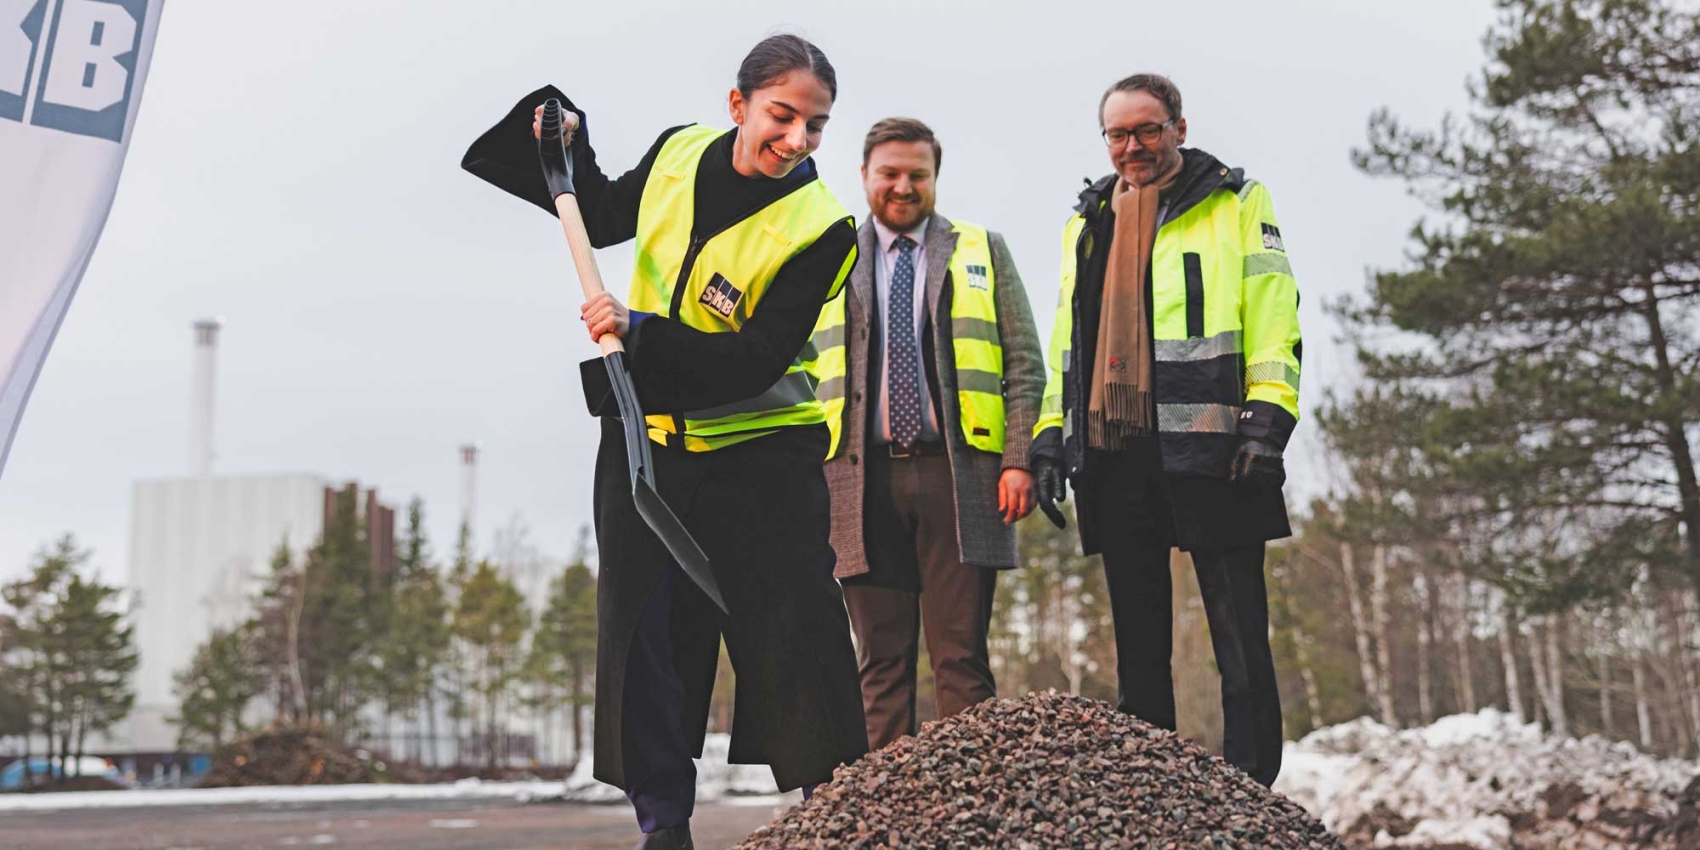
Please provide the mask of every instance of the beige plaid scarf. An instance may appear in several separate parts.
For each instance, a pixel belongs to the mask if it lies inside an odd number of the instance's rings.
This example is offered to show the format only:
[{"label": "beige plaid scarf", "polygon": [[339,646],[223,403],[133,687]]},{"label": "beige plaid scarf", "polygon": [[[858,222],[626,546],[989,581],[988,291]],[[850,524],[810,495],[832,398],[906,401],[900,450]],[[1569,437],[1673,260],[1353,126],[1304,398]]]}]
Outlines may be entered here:
[{"label": "beige plaid scarf", "polygon": [[1154,429],[1152,395],[1154,387],[1149,320],[1146,314],[1145,283],[1158,224],[1159,194],[1172,184],[1179,171],[1178,166],[1152,183],[1135,187],[1118,178],[1111,203],[1115,221],[1102,298],[1093,383],[1087,413],[1087,445],[1093,449],[1125,449],[1133,436],[1150,432]]}]

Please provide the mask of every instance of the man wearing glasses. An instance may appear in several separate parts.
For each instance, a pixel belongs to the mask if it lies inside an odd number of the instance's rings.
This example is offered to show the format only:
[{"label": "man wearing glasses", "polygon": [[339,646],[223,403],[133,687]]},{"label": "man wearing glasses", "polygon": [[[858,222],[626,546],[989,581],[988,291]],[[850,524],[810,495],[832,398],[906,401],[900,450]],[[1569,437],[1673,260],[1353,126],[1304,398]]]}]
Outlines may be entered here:
[{"label": "man wearing glasses", "polygon": [[1291,534],[1281,489],[1285,477],[1282,454],[1297,420],[1301,340],[1297,318],[1298,292],[1267,188],[1201,150],[1181,148],[1189,132],[1178,88],[1161,74],[1138,74],[1113,84],[1100,101],[1100,127],[1115,171],[1085,189],[1065,230],[1060,302],[1048,357],[1051,368],[1031,451],[1042,502],[1063,500],[1065,474],[1074,486],[1083,552],[1103,554],[1116,635],[1120,709],[1172,731],[1177,726],[1170,660],[1172,645],[1170,548],[1190,552],[1200,588],[1222,682],[1225,759],[1268,786],[1281,765],[1282,721],[1268,631],[1263,563],[1265,542]]}]

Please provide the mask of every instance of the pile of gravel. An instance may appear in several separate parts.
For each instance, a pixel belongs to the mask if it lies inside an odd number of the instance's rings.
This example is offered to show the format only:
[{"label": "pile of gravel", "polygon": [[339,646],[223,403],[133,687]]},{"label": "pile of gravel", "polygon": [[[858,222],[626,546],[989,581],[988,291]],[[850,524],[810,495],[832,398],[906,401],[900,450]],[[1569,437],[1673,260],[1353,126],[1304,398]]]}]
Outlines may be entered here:
[{"label": "pile of gravel", "polygon": [[745,850],[793,850],[797,848],[1124,848],[1343,848],[1341,842],[1297,804],[1266,789],[1194,743],[1094,701],[1050,691],[1017,699],[990,700],[951,718],[927,725],[918,737],[904,738],[840,771],[812,797],[736,846]]}]

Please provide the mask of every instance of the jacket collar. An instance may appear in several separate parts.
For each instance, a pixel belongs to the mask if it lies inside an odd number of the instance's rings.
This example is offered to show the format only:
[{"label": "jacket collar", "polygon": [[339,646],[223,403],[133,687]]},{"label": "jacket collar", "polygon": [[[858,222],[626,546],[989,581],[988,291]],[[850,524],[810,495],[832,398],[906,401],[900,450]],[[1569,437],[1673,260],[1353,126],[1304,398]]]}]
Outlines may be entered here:
[{"label": "jacket collar", "polygon": [[[948,270],[950,258],[954,252],[958,235],[949,220],[935,212],[929,219],[923,236],[926,253],[926,275],[927,303],[932,315],[937,316],[944,279]],[[851,290],[861,305],[871,304],[874,297],[874,263],[878,261],[879,242],[871,214],[858,229],[858,261],[853,268],[850,279]]]},{"label": "jacket collar", "polygon": [[[1182,148],[1183,165],[1173,185],[1167,194],[1168,206],[1162,223],[1176,219],[1219,189],[1226,189],[1237,192],[1245,183],[1243,169],[1229,169],[1214,156],[1199,149]],[[1080,194],[1074,210],[1087,218],[1088,222],[1095,224],[1105,216],[1101,215],[1103,204],[1108,200],[1116,182],[1117,174],[1111,173],[1091,183]]]}]

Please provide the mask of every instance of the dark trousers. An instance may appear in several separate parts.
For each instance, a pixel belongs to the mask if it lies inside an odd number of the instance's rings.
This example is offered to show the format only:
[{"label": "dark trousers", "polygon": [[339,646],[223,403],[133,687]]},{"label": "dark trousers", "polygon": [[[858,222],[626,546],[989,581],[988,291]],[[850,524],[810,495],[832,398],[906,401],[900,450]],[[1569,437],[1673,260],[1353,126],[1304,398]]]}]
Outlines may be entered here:
[{"label": "dark trousers", "polygon": [[855,636],[870,749],[876,750],[904,735],[916,733],[916,671],[920,631],[924,628],[940,717],[949,716],[996,695],[987,642],[997,571],[961,562],[952,474],[948,457],[942,453],[891,459],[881,447],[871,447],[864,498],[865,536],[870,573],[843,581],[844,595]]},{"label": "dark trousers", "polygon": [[[1174,537],[1172,513],[1160,468],[1140,457],[1100,457],[1093,493],[1102,522],[1101,545],[1114,622],[1117,649],[1118,709],[1171,731],[1177,727],[1171,662],[1173,637],[1170,547]],[[1191,552],[1221,680],[1224,721],[1223,758],[1266,786],[1272,784],[1279,772],[1283,734],[1280,701],[1268,635],[1268,608],[1263,566],[1265,546],[1261,543],[1224,548],[1195,548]]]},{"label": "dark trousers", "polygon": [[[867,750],[854,651],[841,590],[832,576],[834,554],[828,539],[829,494],[821,462],[827,443],[826,426],[793,429],[711,452],[655,451],[656,480],[662,497],[679,515],[708,556],[732,616],[723,616],[677,565],[634,507],[621,426],[605,421],[596,477],[597,535],[601,565],[598,577],[595,778],[644,798],[678,801],[673,818],[689,811],[687,779],[705,738],[722,644],[736,676],[729,759],[734,764],[768,764],[781,791],[830,779],[836,766],[854,761]],[[668,826],[658,815],[650,825]]]},{"label": "dark trousers", "polygon": [[[685,691],[684,682],[675,663],[671,615],[677,583],[689,581],[675,565],[667,564],[645,604],[635,635],[626,668],[626,728],[629,734],[625,754],[628,788],[626,792],[641,830],[647,833],[685,824],[693,815],[696,792],[696,772],[693,760],[693,747],[680,721]],[[805,801],[811,797],[816,784],[802,786]]]},{"label": "dark trousers", "polygon": [[675,665],[670,616],[676,582],[687,580],[673,563],[666,565],[644,606],[628,658],[625,683],[626,729],[629,737],[625,755],[628,796],[642,831],[649,832],[684,824],[692,817],[697,780],[692,746],[680,721],[685,685]]}]

